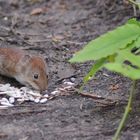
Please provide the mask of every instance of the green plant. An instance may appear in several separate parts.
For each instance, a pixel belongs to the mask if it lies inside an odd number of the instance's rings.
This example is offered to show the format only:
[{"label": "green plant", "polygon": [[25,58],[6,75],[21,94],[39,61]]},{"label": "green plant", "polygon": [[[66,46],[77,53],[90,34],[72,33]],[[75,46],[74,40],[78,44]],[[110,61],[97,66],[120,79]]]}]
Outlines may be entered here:
[{"label": "green plant", "polygon": [[128,2],[129,2],[135,6],[137,6],[140,10],[140,2],[138,0],[134,1],[136,0],[128,0]]},{"label": "green plant", "polygon": [[123,126],[125,122],[131,107],[132,97],[135,91],[136,81],[138,79],[140,79],[140,56],[138,55],[140,51],[140,22],[135,19],[130,19],[126,24],[119,27],[112,31],[108,32],[105,34],[90,42],[80,51],[76,53],[72,59],[70,59],[70,62],[74,63],[75,62],[83,62],[91,60],[95,60],[95,63],[88,74],[84,77],[84,84],[96,74],[100,69],[105,68],[111,71],[120,73],[121,74],[129,78],[133,81],[132,87],[130,93],[130,97],[122,120],[115,135],[114,140],[117,139]]}]

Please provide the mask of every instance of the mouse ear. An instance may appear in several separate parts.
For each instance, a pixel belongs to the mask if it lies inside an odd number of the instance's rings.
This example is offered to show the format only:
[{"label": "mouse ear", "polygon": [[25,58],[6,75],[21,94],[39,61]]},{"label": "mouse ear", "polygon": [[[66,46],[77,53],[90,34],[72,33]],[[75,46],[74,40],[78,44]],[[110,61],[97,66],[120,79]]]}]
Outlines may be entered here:
[{"label": "mouse ear", "polygon": [[24,69],[30,61],[31,57],[30,55],[26,54],[20,59],[20,60],[16,67],[18,73],[19,72],[20,72],[24,70]]},{"label": "mouse ear", "polygon": [[24,61],[28,61],[29,60],[31,56],[29,54],[25,54],[23,58]]},{"label": "mouse ear", "polygon": [[27,64],[30,60],[31,56],[29,54],[25,54],[23,58],[22,59],[22,64]]}]

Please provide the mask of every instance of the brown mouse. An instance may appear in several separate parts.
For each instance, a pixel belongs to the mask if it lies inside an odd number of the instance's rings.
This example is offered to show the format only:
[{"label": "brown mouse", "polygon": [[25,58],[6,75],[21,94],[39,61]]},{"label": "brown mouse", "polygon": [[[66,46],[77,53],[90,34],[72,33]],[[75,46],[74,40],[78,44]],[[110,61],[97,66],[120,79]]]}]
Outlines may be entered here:
[{"label": "brown mouse", "polygon": [[39,56],[33,55],[28,54],[27,52],[22,50],[18,48],[2,47],[0,47],[0,74],[6,76],[15,78],[18,81],[22,84],[28,87],[31,87],[37,90],[43,91],[47,89],[48,81],[48,75],[46,69],[46,64],[44,60],[44,59]]}]

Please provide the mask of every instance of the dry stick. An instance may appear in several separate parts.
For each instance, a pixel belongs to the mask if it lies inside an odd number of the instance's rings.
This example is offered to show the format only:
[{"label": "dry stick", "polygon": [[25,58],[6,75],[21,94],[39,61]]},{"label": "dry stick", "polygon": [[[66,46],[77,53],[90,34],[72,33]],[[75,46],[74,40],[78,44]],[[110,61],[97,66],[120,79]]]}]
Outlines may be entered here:
[{"label": "dry stick", "polygon": [[[92,93],[93,94],[88,93],[84,93],[78,89],[74,88],[74,90],[82,96],[88,97],[93,99],[97,101],[94,102],[99,103],[105,105],[113,105],[117,102],[116,101],[112,101],[112,99],[110,99],[97,95],[96,95]],[[110,102],[111,103],[108,102],[109,100]],[[103,100],[101,101],[98,100]],[[106,102],[103,102],[104,101]]]},{"label": "dry stick", "polygon": [[[59,39],[59,42],[63,42],[69,44],[82,45],[88,43],[86,42],[81,42],[69,41],[70,40],[66,41],[60,41]],[[35,43],[39,43],[43,42],[52,41],[52,39],[50,38],[46,38],[48,39],[40,40],[33,40],[28,42]]]},{"label": "dry stick", "polygon": [[29,33],[18,30],[16,30],[16,33],[21,35],[30,36],[42,36],[42,35],[46,37],[48,39],[52,38],[52,36],[47,35],[49,34],[44,34],[36,32],[37,33],[33,33],[27,32]]},{"label": "dry stick", "polygon": [[132,86],[130,92],[128,103],[125,109],[125,111],[120,123],[118,128],[116,132],[114,138],[113,136],[113,140],[118,140],[118,138],[122,129],[123,128],[128,116],[130,111],[131,111],[132,100],[135,93],[136,87],[136,80],[133,80]]},{"label": "dry stick", "polygon": [[54,83],[56,84],[61,82],[65,79],[69,79],[73,77],[75,77],[79,74],[77,73],[75,74],[73,74],[69,76],[59,79]]},{"label": "dry stick", "polygon": [[86,42],[80,42],[70,41],[66,41],[66,43],[78,45],[82,45],[88,43]]},{"label": "dry stick", "polygon": [[97,95],[96,95],[92,93],[93,94],[80,92],[80,95],[87,97],[89,97],[95,99],[103,99],[101,100],[106,99],[104,97]]},{"label": "dry stick", "polygon": [[104,97],[97,95],[96,95],[92,93],[93,94],[87,93],[83,93],[81,90],[74,88],[74,92],[75,91],[79,94],[83,96],[88,97],[95,99],[106,99]]},{"label": "dry stick", "polygon": [[46,109],[48,108],[42,108],[44,109],[34,110],[26,110],[18,112],[14,112],[10,113],[0,114],[0,116],[5,116],[16,115],[20,115],[18,114],[22,115],[20,114],[26,114],[37,113],[41,113],[48,110]]}]

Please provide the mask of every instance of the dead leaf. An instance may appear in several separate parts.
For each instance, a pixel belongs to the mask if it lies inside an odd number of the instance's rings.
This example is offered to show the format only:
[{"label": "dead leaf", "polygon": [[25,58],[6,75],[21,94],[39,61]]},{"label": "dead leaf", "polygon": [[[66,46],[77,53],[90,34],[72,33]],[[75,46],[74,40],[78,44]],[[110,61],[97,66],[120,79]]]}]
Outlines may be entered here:
[{"label": "dead leaf", "polygon": [[30,3],[32,4],[43,1],[41,0],[26,0]]},{"label": "dead leaf", "polygon": [[30,14],[31,15],[36,15],[40,14],[44,12],[44,8],[36,8],[32,10]]},{"label": "dead leaf", "polygon": [[127,6],[131,3],[127,0],[123,0],[123,4],[126,6],[127,4]]},{"label": "dead leaf", "polygon": [[60,35],[56,35],[52,37],[52,41],[57,42],[59,42],[64,39],[64,36]]},{"label": "dead leaf", "polygon": [[118,90],[119,89],[119,85],[117,84],[115,85],[111,85],[109,88],[109,90]]}]

